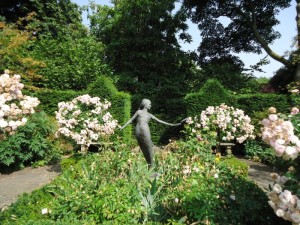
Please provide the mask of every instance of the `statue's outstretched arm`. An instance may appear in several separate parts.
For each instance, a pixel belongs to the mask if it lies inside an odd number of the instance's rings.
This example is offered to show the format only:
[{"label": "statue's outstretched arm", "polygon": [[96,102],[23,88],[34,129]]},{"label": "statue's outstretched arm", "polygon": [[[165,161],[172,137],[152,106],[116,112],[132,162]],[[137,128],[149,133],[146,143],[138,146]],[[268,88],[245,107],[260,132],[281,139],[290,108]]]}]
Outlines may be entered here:
[{"label": "statue's outstretched arm", "polygon": [[134,115],[133,114],[132,118],[129,119],[120,129],[122,130],[123,129],[128,125],[133,122],[133,120],[137,117],[138,111],[136,111]]},{"label": "statue's outstretched arm", "polygon": [[171,126],[178,126],[182,124],[180,123],[172,124],[161,120],[157,118],[153,115],[151,113],[151,118],[155,120],[160,123]]}]

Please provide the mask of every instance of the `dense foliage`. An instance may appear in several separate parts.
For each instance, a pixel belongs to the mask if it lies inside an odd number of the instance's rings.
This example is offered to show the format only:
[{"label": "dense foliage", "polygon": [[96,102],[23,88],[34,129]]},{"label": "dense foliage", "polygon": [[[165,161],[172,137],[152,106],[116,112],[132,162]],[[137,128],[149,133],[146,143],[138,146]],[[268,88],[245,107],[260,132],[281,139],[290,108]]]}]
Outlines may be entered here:
[{"label": "dense foliage", "polygon": [[[94,11],[90,14],[91,23],[91,32],[97,39],[106,45],[106,49],[107,63],[115,70],[113,75],[117,81],[117,86],[120,90],[130,92],[133,96],[133,108],[137,108],[141,100],[146,97],[152,101],[153,105],[153,112],[167,114],[169,118],[163,119],[173,119],[182,113],[183,109],[181,103],[173,104],[179,101],[181,97],[185,95],[192,74],[190,69],[193,65],[187,54],[182,51],[178,42],[177,35],[184,41],[190,41],[190,38],[186,31],[188,27],[185,22],[186,12],[181,10],[175,10],[175,0],[152,1],[148,0],[129,1],[125,0],[114,1],[114,7],[94,5],[91,6]],[[166,113],[170,110],[174,112],[171,114]]]},{"label": "dense foliage", "polygon": [[[200,154],[187,148],[180,147],[174,152],[165,151],[157,155],[156,162],[156,171],[148,171],[141,154],[137,154],[125,150],[118,152],[109,151],[98,154],[89,155],[72,166],[64,171],[63,175],[47,186],[31,196],[25,195],[10,208],[0,214],[0,221],[4,224],[9,224],[10,219],[13,214],[15,224],[78,224],[82,223],[95,224],[158,224],[205,223],[205,221],[211,224],[285,224],[282,220],[278,219],[267,204],[267,200],[263,191],[245,177],[245,167],[242,163],[228,160],[214,161],[216,159],[209,157],[212,161],[204,161]],[[183,153],[186,153],[185,157],[181,157]],[[32,213],[27,213],[28,209]]]},{"label": "dense foliage", "polygon": [[78,5],[74,4],[69,0],[26,0],[15,0],[9,1],[1,2],[0,7],[0,11],[1,19],[7,22],[12,23],[16,23],[20,18],[25,17],[32,12],[35,16],[34,23],[29,23],[32,21],[25,20],[18,24],[18,28],[22,30],[28,28],[29,25],[31,27],[32,35],[37,36],[47,36],[49,35],[55,38],[57,36],[66,34],[70,32],[70,26],[74,29],[80,27],[84,27],[81,23],[81,14]]},{"label": "dense foliage", "polygon": [[18,128],[14,135],[8,137],[0,142],[0,165],[2,172],[13,169],[20,169],[26,166],[31,165],[42,165],[56,162],[60,159],[63,149],[59,149],[59,144],[55,138],[55,133],[57,128],[55,121],[44,113],[40,112],[34,114],[30,117],[25,125]]},{"label": "dense foliage", "polygon": [[255,94],[247,94],[237,95],[237,106],[245,111],[248,115],[253,116],[255,112],[261,112],[273,106],[277,108],[281,111],[284,112],[288,112],[290,107],[290,104],[286,95],[278,94],[257,93]]},{"label": "dense foliage", "polygon": [[[102,75],[106,75],[110,71],[104,61],[105,56],[104,53],[104,47],[102,43],[96,41],[91,37],[86,35],[86,33],[73,35],[79,31],[74,30],[72,35],[65,35],[56,39],[44,38],[33,43],[31,55],[36,59],[43,62],[44,66],[38,69],[37,72],[42,75],[42,79],[34,83],[36,87],[60,90],[72,89],[78,91],[87,89],[88,85]],[[51,57],[47,56],[51,55]]]}]

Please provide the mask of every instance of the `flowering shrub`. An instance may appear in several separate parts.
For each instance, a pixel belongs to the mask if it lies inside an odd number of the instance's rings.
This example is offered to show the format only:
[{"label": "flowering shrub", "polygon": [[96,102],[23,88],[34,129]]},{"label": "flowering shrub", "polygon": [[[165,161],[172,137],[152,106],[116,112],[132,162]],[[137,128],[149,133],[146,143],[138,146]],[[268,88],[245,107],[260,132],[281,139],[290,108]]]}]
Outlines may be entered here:
[{"label": "flowering shrub", "polygon": [[112,104],[106,100],[103,102],[101,102],[99,97],[92,97],[88,95],[83,95],[76,98],[69,102],[60,102],[58,105],[59,110],[56,114],[56,118],[59,124],[58,134],[61,134],[67,137],[72,139],[81,146],[81,151],[86,151],[92,142],[97,142],[101,139],[108,138],[112,133],[113,135],[115,129],[118,125],[118,123],[107,110]]},{"label": "flowering shrub", "polygon": [[273,106],[269,110],[270,113],[268,117],[262,120],[262,139],[271,146],[275,150],[275,154],[279,157],[283,157],[285,159],[296,159],[300,151],[300,141],[297,135],[299,135],[299,126],[300,118],[299,109],[295,107],[291,109],[291,113],[288,117],[282,114],[276,114],[276,110]]},{"label": "flowering shrub", "polygon": [[21,76],[17,75],[9,76],[9,70],[5,70],[4,74],[0,75],[0,128],[2,135],[3,133],[2,139],[6,135],[10,135],[14,133],[18,127],[25,124],[27,120],[27,118],[23,116],[31,114],[35,112],[34,108],[40,103],[38,99],[34,97],[27,96],[22,94],[22,90],[25,84],[20,83]]},{"label": "flowering shrub", "polygon": [[[262,129],[262,139],[272,147],[275,151],[275,153],[278,157],[282,157],[287,160],[290,159],[294,160],[298,157],[300,152],[299,127],[300,117],[299,110],[296,106],[292,108],[290,115],[276,114],[276,109],[273,107],[269,108],[270,116],[262,121],[263,126]],[[269,200],[269,204],[273,209],[277,216],[296,224],[300,224],[300,192],[299,171],[292,167],[284,176],[280,176],[274,173],[272,176],[274,178],[275,182],[271,190],[268,194]],[[295,164],[299,168],[299,162]]]},{"label": "flowering shrub", "polygon": [[285,176],[279,176],[278,174],[274,173],[273,172],[272,176],[275,181],[276,181],[272,188],[271,192],[268,193],[268,197],[271,201],[268,201],[269,205],[271,206],[278,217],[282,217],[282,218],[291,222],[294,224],[300,224],[300,200],[298,196],[297,195],[293,195],[291,191],[287,189],[284,189],[284,185],[290,180]]},{"label": "flowering shrub", "polygon": [[209,133],[212,134],[213,132],[219,141],[232,141],[236,140],[238,143],[242,143],[248,139],[254,139],[254,126],[250,124],[251,120],[249,116],[244,115],[244,111],[222,104],[219,106],[208,106],[205,110],[201,112],[200,117],[197,116],[193,118],[189,117],[186,122],[188,124],[187,128],[191,134],[195,136],[199,139],[201,139],[201,135]]}]

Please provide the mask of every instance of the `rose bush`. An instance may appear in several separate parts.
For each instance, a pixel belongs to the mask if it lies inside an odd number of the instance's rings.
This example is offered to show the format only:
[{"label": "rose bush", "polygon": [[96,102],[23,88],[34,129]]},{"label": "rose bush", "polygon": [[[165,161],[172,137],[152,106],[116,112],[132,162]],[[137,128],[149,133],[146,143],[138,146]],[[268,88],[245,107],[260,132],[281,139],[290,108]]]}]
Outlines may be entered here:
[{"label": "rose bush", "polygon": [[221,106],[208,106],[205,110],[201,112],[200,116],[190,117],[187,120],[186,132],[193,136],[197,137],[200,140],[204,134],[205,136],[209,135],[210,136],[214,135],[218,140],[216,141],[237,141],[238,143],[242,143],[248,139],[254,139],[255,136],[253,132],[255,127],[251,124],[251,120],[249,116],[245,115],[243,110],[233,108],[224,104],[219,105]]},{"label": "rose bush", "polygon": [[109,136],[113,134],[115,129],[118,125],[118,121],[114,119],[111,114],[107,111],[111,104],[109,101],[105,100],[101,102],[99,97],[92,97],[88,95],[83,95],[76,98],[69,102],[60,102],[58,105],[59,110],[56,113],[56,118],[59,125],[58,134],[60,134],[75,141],[75,142],[81,146],[81,151],[85,152],[92,143],[95,142],[106,140]]},{"label": "rose bush", "polygon": [[270,113],[268,117],[262,120],[262,139],[267,143],[274,149],[277,156],[280,157],[282,156],[285,159],[296,159],[300,151],[299,128],[300,116],[298,107],[292,107],[291,114],[287,116],[283,114],[276,114],[276,110],[273,106],[269,110]]},{"label": "rose bush", "polygon": [[300,142],[299,137],[300,133],[299,129],[300,117],[299,110],[296,106],[292,108],[290,115],[278,114],[275,108],[271,107],[269,110],[269,116],[262,121],[262,139],[267,143],[275,150],[275,154],[279,157],[282,157],[286,160],[294,160],[296,168],[292,167],[289,170],[285,175],[281,176],[275,173],[271,174],[275,181],[268,195],[269,199],[269,204],[273,209],[277,216],[282,218],[295,224],[300,224],[300,193],[299,162],[295,161],[299,159],[300,147]]},{"label": "rose bush", "polygon": [[24,86],[20,81],[22,76],[18,75],[9,76],[9,70],[5,70],[4,74],[0,75],[0,130],[2,134],[2,139],[6,137],[6,135],[11,135],[15,133],[16,129],[20,126],[25,124],[27,120],[26,115],[32,114],[35,112],[34,108],[40,103],[38,99],[34,97],[27,96],[22,94],[22,90]]}]

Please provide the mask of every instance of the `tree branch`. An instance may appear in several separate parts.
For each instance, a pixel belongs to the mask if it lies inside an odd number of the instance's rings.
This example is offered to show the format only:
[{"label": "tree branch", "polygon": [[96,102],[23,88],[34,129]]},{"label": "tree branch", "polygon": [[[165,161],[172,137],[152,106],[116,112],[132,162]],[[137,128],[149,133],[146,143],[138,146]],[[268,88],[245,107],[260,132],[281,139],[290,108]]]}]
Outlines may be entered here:
[{"label": "tree branch", "polygon": [[269,56],[275,60],[280,62],[287,67],[293,66],[292,65],[292,64],[282,56],[281,56],[276,53],[270,48],[268,44],[259,33],[258,29],[257,28],[257,19],[254,6],[252,1],[249,1],[249,5],[251,10],[251,20],[244,14],[240,8],[236,8],[237,12],[243,17],[250,26],[256,39],[260,44],[262,48],[266,51]]}]

